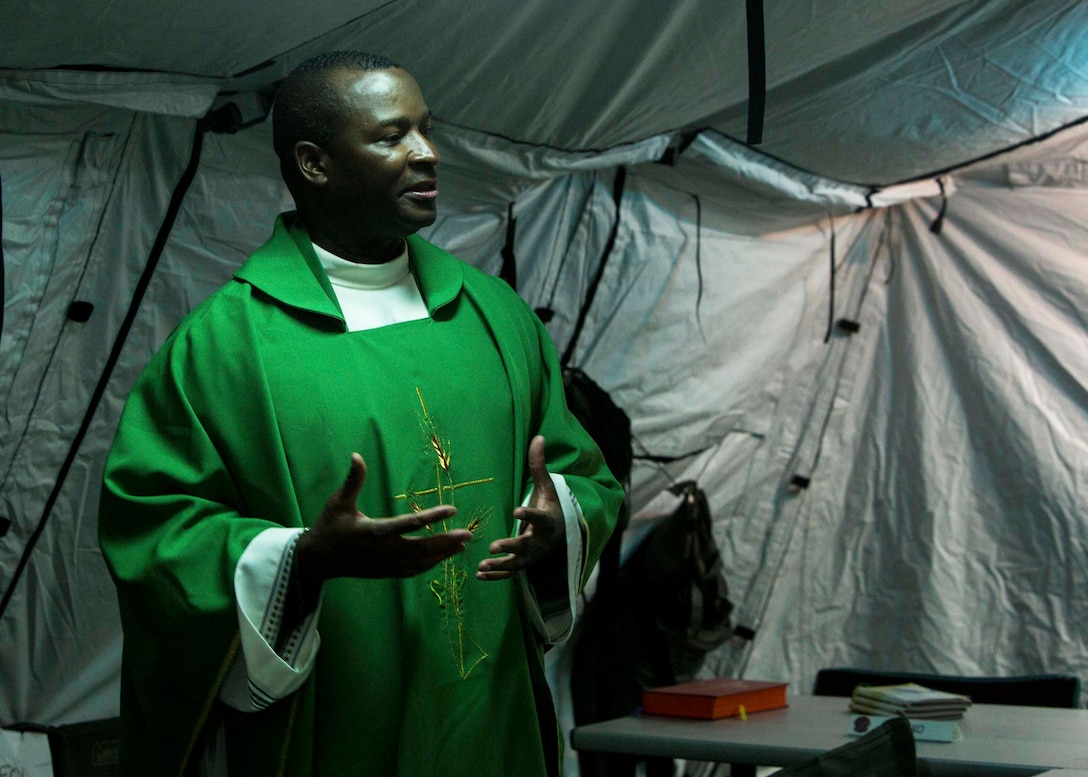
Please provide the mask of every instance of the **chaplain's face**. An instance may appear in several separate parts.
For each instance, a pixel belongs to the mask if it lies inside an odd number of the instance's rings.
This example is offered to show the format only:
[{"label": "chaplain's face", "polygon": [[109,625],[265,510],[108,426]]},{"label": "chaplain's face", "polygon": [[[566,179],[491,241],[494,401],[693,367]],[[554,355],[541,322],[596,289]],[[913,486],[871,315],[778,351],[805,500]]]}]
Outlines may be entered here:
[{"label": "chaplain's face", "polygon": [[324,150],[326,202],[332,204],[339,218],[351,220],[366,238],[403,238],[434,222],[438,192],[436,178],[439,155],[431,139],[431,119],[430,112],[414,79],[401,68],[362,72],[342,69],[331,74],[330,83],[341,91],[348,109],[341,125]]}]

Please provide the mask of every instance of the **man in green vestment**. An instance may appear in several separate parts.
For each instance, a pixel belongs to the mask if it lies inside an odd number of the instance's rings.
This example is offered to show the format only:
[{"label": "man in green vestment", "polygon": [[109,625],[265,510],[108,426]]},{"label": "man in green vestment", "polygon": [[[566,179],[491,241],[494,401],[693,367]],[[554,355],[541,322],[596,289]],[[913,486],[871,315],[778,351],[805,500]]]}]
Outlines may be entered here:
[{"label": "man in green vestment", "polygon": [[431,115],[415,81],[392,61],[355,52],[334,52],[306,62],[284,80],[273,111],[274,144],[298,210],[278,218],[271,237],[222,288],[189,315],[150,362],[130,395],[107,462],[99,518],[102,547],[118,590],[124,633],[121,764],[124,775],[317,775],[321,777],[507,775],[526,777],[558,773],[560,745],[542,667],[543,648],[569,635],[575,602],[614,524],[622,493],[592,441],[567,410],[556,352],[539,320],[506,284],[465,264],[414,234],[436,218],[438,154],[431,138]]}]

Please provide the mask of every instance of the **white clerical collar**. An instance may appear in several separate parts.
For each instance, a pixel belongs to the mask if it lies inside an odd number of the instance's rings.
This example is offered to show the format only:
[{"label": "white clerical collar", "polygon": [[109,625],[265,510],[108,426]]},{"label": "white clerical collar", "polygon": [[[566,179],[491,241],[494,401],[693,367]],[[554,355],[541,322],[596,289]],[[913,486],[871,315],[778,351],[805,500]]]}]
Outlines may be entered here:
[{"label": "white clerical collar", "polygon": [[316,255],[326,272],[331,283],[335,286],[364,290],[376,290],[388,288],[403,280],[410,272],[407,243],[402,241],[402,250],[396,258],[381,264],[365,264],[348,261],[328,251],[315,243],[313,245]]}]

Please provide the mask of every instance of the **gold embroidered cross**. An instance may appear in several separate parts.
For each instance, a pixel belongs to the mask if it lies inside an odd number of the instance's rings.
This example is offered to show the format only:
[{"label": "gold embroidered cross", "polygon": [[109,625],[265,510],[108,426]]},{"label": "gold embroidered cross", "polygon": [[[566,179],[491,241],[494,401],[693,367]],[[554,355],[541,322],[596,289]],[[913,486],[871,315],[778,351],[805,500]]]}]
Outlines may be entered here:
[{"label": "gold embroidered cross", "polygon": [[[465,583],[468,579],[468,573],[453,556],[444,560],[441,565],[441,578],[430,581],[430,588],[446,618],[446,630],[451,652],[462,678],[467,678],[474,668],[488,655],[468,633],[464,621],[465,595]],[[420,389],[416,387],[416,392],[422,409],[421,430],[426,441],[425,454],[435,460],[435,486],[421,490],[407,489],[394,497],[398,500],[407,500],[411,510],[416,513],[424,509],[423,498],[437,496],[439,504],[455,504],[455,491],[459,489],[494,482],[494,477],[455,482],[452,473],[452,459],[450,441],[442,435],[436,421],[429,413]],[[475,537],[486,528],[492,508],[480,507],[467,516],[466,527]],[[449,531],[448,521],[443,520],[441,527],[442,531]]]}]

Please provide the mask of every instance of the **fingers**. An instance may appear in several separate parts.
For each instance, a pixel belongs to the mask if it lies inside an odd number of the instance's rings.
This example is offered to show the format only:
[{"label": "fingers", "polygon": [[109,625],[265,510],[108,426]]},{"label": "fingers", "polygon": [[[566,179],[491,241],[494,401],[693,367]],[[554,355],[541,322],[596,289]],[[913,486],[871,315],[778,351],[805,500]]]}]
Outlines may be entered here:
[{"label": "fingers", "polygon": [[[554,533],[555,524],[554,523],[555,519],[551,513],[541,508],[524,506],[515,508],[513,512],[514,517],[535,531],[550,534]],[[522,534],[526,531],[528,527],[522,526]]]},{"label": "fingers", "polygon": [[[313,527],[313,535],[322,534],[331,576],[366,577],[403,577],[418,574],[465,550],[474,535],[467,529],[447,529],[447,523],[458,511],[450,504],[388,518],[371,519],[359,511],[358,502],[367,477],[366,462],[359,453],[353,453],[346,477]],[[546,466],[545,437],[538,435],[531,440],[527,454],[527,463],[534,491],[529,506],[517,508],[513,513],[525,523],[519,536],[494,541],[488,549],[493,556],[479,562],[476,577],[482,580],[504,580],[543,558],[561,535],[562,514],[556,489]],[[433,526],[432,531],[415,533]]]},{"label": "fingers", "polygon": [[454,532],[424,537],[404,538],[405,547],[402,552],[406,560],[402,567],[401,576],[413,576],[429,569],[446,559],[458,554],[465,550],[465,541]]},{"label": "fingers", "polygon": [[[375,534],[382,536],[396,534],[403,535],[448,519],[454,516],[457,511],[452,505],[442,505],[417,512],[388,519],[374,520],[373,527]],[[471,532],[464,529],[456,529],[447,533],[467,542],[471,537]]]},{"label": "fingers", "polygon": [[545,438],[537,434],[531,441],[528,453],[528,460],[530,475],[534,484],[531,502],[532,507],[544,510],[557,503],[558,499],[554,484],[547,470],[545,454]]},{"label": "fingers", "polygon": [[529,506],[516,507],[513,515],[524,523],[523,530],[517,537],[503,539],[492,542],[488,549],[494,556],[481,561],[478,566],[476,577],[481,580],[504,580],[536,563],[547,555],[562,539],[562,513],[554,483],[546,467],[545,447],[546,443],[544,436],[535,435],[530,443],[527,459],[533,490]]},{"label": "fingers", "polygon": [[526,566],[525,560],[514,554],[508,554],[501,557],[484,559],[479,563],[476,578],[480,580],[502,580],[510,578],[518,571]]},{"label": "fingers", "polygon": [[515,537],[498,540],[491,543],[488,550],[494,556],[482,560],[479,564],[476,577],[481,580],[497,580],[506,579],[533,563],[539,553],[534,547],[535,542],[531,537],[523,534]]},{"label": "fingers", "polygon": [[366,478],[366,465],[361,454],[356,452],[352,454],[348,473],[342,485],[334,496],[334,500],[344,506],[349,506],[354,509]]},{"label": "fingers", "polygon": [[503,554],[518,555],[526,555],[530,550],[530,540],[522,534],[521,536],[497,540],[492,542],[487,551],[493,555]]},{"label": "fingers", "polygon": [[545,449],[545,438],[540,435],[535,435],[531,442],[528,453],[528,462],[531,476],[534,482],[534,488],[543,488],[545,483],[551,484],[551,479],[546,468]]}]

